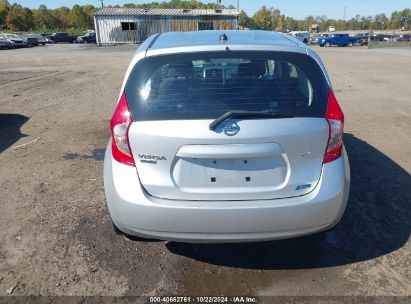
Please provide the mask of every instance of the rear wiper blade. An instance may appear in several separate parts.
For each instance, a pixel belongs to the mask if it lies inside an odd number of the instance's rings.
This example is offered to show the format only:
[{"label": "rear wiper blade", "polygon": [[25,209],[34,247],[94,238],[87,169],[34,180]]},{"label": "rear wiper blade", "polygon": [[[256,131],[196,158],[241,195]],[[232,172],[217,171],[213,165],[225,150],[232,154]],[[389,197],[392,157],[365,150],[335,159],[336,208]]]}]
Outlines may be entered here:
[{"label": "rear wiper blade", "polygon": [[237,110],[233,110],[225,113],[210,123],[209,128],[211,130],[215,130],[215,129],[219,124],[228,119],[238,117],[262,117],[281,118],[290,118],[293,116],[280,114],[279,113],[272,111],[255,111]]}]

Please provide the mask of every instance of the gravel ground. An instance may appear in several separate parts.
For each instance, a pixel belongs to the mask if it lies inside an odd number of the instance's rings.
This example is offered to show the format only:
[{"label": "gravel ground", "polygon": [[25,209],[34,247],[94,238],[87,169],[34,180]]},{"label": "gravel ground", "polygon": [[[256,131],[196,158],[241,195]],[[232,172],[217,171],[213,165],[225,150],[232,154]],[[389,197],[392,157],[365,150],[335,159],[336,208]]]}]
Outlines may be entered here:
[{"label": "gravel ground", "polygon": [[0,295],[157,295],[161,294],[220,295],[411,295],[410,261],[411,201],[410,191],[411,149],[411,49],[318,48],[332,78],[336,94],[346,115],[345,143],[351,163],[352,189],[346,213],[341,223],[324,237],[314,236],[296,239],[254,244],[220,245],[192,245],[173,242],[132,240],[114,234],[108,217],[103,190],[102,171],[104,150],[109,137],[108,125],[126,68],[136,46],[101,47],[74,45],[48,45],[41,47],[0,52]]}]

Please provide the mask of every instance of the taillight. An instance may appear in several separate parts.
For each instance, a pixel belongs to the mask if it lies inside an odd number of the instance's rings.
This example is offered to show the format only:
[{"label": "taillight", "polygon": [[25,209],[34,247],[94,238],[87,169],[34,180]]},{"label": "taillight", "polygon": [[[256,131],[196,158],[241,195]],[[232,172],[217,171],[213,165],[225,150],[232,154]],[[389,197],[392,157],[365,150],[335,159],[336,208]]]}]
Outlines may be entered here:
[{"label": "taillight", "polygon": [[112,154],[114,159],[121,163],[132,166],[136,166],[131,152],[128,136],[128,131],[130,126],[132,122],[132,118],[128,106],[125,91],[120,98],[119,102],[114,113],[110,122],[110,127],[112,135]]},{"label": "taillight", "polygon": [[343,144],[343,135],[344,119],[344,115],[331,89],[329,89],[328,96],[328,101],[326,113],[326,118],[328,122],[329,126],[329,136],[326,150],[323,161],[324,164],[331,162],[337,159],[341,156]]}]

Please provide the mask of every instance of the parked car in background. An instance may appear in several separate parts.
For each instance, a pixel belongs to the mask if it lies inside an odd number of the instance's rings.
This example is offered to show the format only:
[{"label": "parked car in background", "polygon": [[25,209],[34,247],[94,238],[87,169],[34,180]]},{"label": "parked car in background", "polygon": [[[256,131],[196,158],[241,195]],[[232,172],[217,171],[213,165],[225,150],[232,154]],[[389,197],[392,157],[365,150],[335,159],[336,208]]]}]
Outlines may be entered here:
[{"label": "parked car in background", "polygon": [[96,36],[95,32],[87,32],[85,35],[77,37],[77,43],[96,43]]},{"label": "parked car in background", "polygon": [[369,34],[367,33],[359,33],[354,36],[357,40],[357,43],[361,45],[361,46],[368,45]]},{"label": "parked car in background", "polygon": [[311,34],[310,40],[310,44],[318,44],[318,40],[321,38],[324,38],[329,36],[329,34],[313,34],[312,36]]},{"label": "parked car in background", "polygon": [[395,37],[394,35],[393,35],[386,34],[382,36],[384,36],[384,41],[393,41]]},{"label": "parked car in background", "polygon": [[24,35],[28,37],[37,39],[38,43],[44,45],[47,43],[49,43],[49,40],[40,34],[26,34],[28,35]]},{"label": "parked car in background", "polygon": [[26,47],[27,45],[27,44],[21,36],[14,34],[2,33],[4,34],[0,34],[1,35],[7,39],[13,42],[14,43],[14,47],[17,48],[22,47]]},{"label": "parked car in background", "polygon": [[54,43],[71,43],[76,42],[77,37],[76,36],[72,36],[65,32],[57,32],[45,37],[49,39]]},{"label": "parked car in background", "polygon": [[329,32],[335,32],[336,31],[336,27],[334,26],[329,26]]},{"label": "parked car in background", "polygon": [[105,151],[104,168],[104,189],[109,212],[116,232],[144,237],[191,242],[243,242],[290,238],[327,230],[335,226],[342,217],[349,197],[350,177],[349,161],[343,144],[344,115],[335,96],[323,62],[314,50],[279,33],[263,31],[197,31],[193,32],[172,32],[153,35],[140,46],[129,65],[110,124],[111,136]]},{"label": "parked car in background", "polygon": [[391,41],[393,40],[393,36],[384,34],[375,34],[370,36],[370,40],[375,41]]},{"label": "parked car in background", "polygon": [[22,38],[27,45],[28,46],[38,46],[39,44],[39,42],[37,38],[30,36],[32,35],[27,34],[25,35],[21,35]]},{"label": "parked car in background", "polygon": [[306,44],[308,44],[310,40],[310,34],[309,32],[297,31],[292,31],[287,34],[294,36],[301,41]]},{"label": "parked car in background", "polygon": [[9,49],[14,48],[15,43],[4,37],[0,34],[0,49]]},{"label": "parked car in background", "polygon": [[331,35],[327,37],[321,38],[318,40],[318,44],[322,47],[329,47],[333,45],[336,46],[348,46],[350,47],[357,43],[357,39],[355,37],[351,37],[347,34],[331,34]]},{"label": "parked car in background", "polygon": [[411,42],[411,34],[402,34],[398,36],[397,41],[406,41]]}]

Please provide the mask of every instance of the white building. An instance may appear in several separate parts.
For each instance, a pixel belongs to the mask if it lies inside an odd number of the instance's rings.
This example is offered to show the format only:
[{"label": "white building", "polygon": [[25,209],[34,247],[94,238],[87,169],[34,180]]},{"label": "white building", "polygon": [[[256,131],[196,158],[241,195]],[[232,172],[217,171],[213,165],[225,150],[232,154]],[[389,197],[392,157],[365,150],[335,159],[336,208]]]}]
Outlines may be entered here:
[{"label": "white building", "polygon": [[139,9],[117,8],[103,8],[95,14],[94,18],[96,34],[96,39],[98,44],[140,43],[150,36],[157,33],[175,31],[217,30],[224,30],[237,29],[239,12],[234,9]]}]

